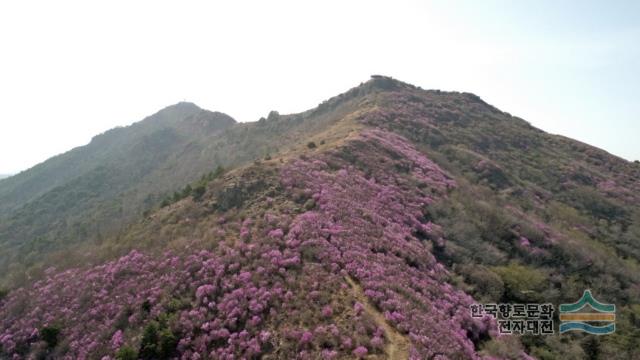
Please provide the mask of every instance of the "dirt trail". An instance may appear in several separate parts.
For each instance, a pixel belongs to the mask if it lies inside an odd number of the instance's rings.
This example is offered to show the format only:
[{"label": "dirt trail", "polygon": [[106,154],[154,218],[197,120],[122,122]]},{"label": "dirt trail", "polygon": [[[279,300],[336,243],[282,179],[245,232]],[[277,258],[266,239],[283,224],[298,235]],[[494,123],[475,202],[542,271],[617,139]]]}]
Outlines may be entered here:
[{"label": "dirt trail", "polygon": [[382,313],[375,308],[364,294],[361,286],[350,277],[346,275],[345,279],[352,288],[354,296],[359,302],[363,304],[364,309],[383,330],[388,343],[385,349],[385,352],[389,360],[407,360],[409,357],[410,342],[408,338],[399,332],[392,326],[391,326]]}]

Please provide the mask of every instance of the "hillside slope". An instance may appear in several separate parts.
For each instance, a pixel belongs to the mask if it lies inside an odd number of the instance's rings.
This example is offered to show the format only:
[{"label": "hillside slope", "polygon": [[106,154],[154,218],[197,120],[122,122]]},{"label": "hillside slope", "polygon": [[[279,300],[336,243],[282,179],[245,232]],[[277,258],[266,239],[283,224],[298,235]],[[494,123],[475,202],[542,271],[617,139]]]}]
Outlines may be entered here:
[{"label": "hillside slope", "polygon": [[[455,359],[498,358],[629,359],[639,357],[640,281],[640,212],[638,208],[639,166],[570,139],[547,134],[483,102],[476,95],[423,90],[383,76],[377,77],[300,115],[272,115],[256,123],[234,125],[222,133],[220,143],[241,146],[260,143],[261,161],[247,153],[235,169],[192,183],[203,188],[160,205],[114,237],[66,251],[36,281],[10,291],[0,302],[0,355],[63,358],[262,358],[269,359],[368,358]],[[616,334],[599,337],[579,333],[547,336],[496,336],[496,325],[489,318],[471,319],[468,306],[473,302],[573,303],[587,288],[600,300],[617,306]]]},{"label": "hillside slope", "polygon": [[[72,244],[90,239],[101,239],[120,229],[129,221],[158,202],[158,198],[166,191],[200,175],[205,163],[212,169],[217,165],[213,159],[195,158],[189,166],[176,169],[179,156],[184,152],[186,147],[197,148],[198,143],[215,136],[236,122],[224,114],[205,111],[192,104],[181,103],[162,110],[142,121],[126,128],[116,128],[93,138],[90,144],[69,151],[1,182],[0,188],[0,269],[4,275],[10,264],[30,265],[38,261],[42,255],[54,249],[62,249]],[[166,175],[172,171],[177,171],[175,175]]]},{"label": "hillside slope", "polygon": [[239,124],[225,114],[203,110],[190,103],[180,103],[164,109],[140,122],[124,128],[116,128],[94,138],[88,145],[71,150],[10,178],[0,184],[0,284],[18,284],[42,272],[52,255],[61,254],[62,258],[68,248],[84,244],[93,245],[126,231],[127,226],[176,192],[181,192],[186,184],[211,175],[217,168],[237,166],[298,145],[300,140],[307,138],[343,116],[351,104],[290,116],[281,116],[275,112],[255,123]]}]

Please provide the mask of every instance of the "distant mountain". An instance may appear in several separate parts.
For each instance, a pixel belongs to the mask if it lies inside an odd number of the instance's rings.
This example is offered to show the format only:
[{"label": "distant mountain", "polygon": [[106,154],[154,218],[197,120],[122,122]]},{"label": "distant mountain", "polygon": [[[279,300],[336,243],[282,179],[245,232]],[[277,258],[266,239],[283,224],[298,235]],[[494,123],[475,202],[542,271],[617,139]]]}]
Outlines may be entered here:
[{"label": "distant mountain", "polygon": [[[15,210],[55,188],[67,183],[94,170],[99,166],[126,167],[136,160],[143,161],[146,153],[161,151],[166,153],[157,156],[167,156],[166,152],[170,151],[172,146],[181,141],[189,141],[194,134],[199,135],[198,130],[184,126],[190,117],[208,117],[208,121],[216,126],[211,129],[220,130],[236,122],[224,114],[207,112],[190,103],[181,103],[166,108],[136,124],[127,127],[116,128],[93,138],[90,144],[72,150],[49,160],[15,176],[0,187],[0,214],[5,214]],[[150,167],[158,164],[148,162]],[[137,159],[131,160],[132,155]]]},{"label": "distant mountain", "polygon": [[0,174],[0,179],[8,178],[9,177],[13,175],[8,174]]},{"label": "distant mountain", "polygon": [[[106,358],[423,359],[528,359],[639,359],[640,279],[640,166],[588,145],[560,136],[548,134],[490,105],[474,94],[426,90],[386,77],[378,76],[301,114],[283,115],[273,112],[258,122],[239,124],[222,114],[205,112],[191,104],[176,104],[133,126],[105,133],[86,145],[0,183],[0,241],[11,288],[0,302],[0,357]],[[616,332],[611,335],[497,336],[497,323],[489,318],[472,318],[469,306],[473,303],[554,303],[575,303],[587,288],[600,301],[616,305]]]},{"label": "distant mountain", "polygon": [[[42,254],[80,241],[95,240],[121,230],[133,218],[158,202],[163,193],[201,175],[200,170],[228,164],[214,157],[208,157],[203,152],[203,143],[236,123],[233,119],[224,114],[205,111],[190,103],[181,103],[166,108],[136,124],[123,128],[117,128],[95,137],[88,145],[76,148],[5,180],[0,183],[0,246],[3,250],[0,256],[0,269],[6,270],[9,263],[31,264],[39,260]],[[181,156],[187,158],[189,162],[182,162]]]}]

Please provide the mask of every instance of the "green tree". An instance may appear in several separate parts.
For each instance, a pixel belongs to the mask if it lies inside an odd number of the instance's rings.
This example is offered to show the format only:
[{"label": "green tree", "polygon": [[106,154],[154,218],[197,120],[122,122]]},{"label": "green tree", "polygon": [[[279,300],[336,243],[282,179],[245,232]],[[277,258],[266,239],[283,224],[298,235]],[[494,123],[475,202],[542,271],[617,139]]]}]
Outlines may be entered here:
[{"label": "green tree", "polygon": [[190,195],[191,195],[193,189],[192,188],[190,184],[187,184],[183,190],[182,193],[181,199],[186,197]]},{"label": "green tree", "polygon": [[40,336],[42,340],[46,342],[46,343],[49,348],[53,348],[57,345],[59,340],[60,328],[56,326],[44,326],[40,331]]},{"label": "green tree", "polygon": [[163,208],[171,204],[171,201],[167,198],[166,198],[161,202],[160,207]]},{"label": "green tree", "polygon": [[119,360],[136,360],[138,359],[138,355],[136,351],[132,348],[128,346],[124,346],[120,348],[116,354],[116,359]]},{"label": "green tree", "polygon": [[160,359],[169,359],[174,353],[178,343],[178,339],[170,329],[164,327],[159,333],[158,355]]},{"label": "green tree", "polygon": [[206,191],[206,187],[203,183],[199,184],[193,189],[192,194],[193,198],[197,201],[201,200],[202,197]]},{"label": "green tree", "polygon": [[142,359],[158,359],[158,325],[156,321],[152,321],[144,328],[139,352],[139,357]]},{"label": "green tree", "polygon": [[225,170],[226,169],[222,166],[218,165],[215,170],[214,173],[214,178],[217,178],[223,174],[224,174]]},{"label": "green tree", "polygon": [[504,296],[506,301],[537,301],[547,280],[546,274],[538,269],[531,267],[512,263],[506,266],[493,267],[493,271],[499,275],[503,282],[505,287],[505,291]]}]

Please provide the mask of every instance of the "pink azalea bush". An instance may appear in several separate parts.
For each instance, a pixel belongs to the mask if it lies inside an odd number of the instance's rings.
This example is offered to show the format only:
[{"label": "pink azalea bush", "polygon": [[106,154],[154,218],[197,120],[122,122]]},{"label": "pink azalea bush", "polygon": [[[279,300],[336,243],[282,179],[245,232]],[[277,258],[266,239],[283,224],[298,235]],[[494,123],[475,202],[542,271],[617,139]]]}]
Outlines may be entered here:
[{"label": "pink azalea bush", "polygon": [[[425,220],[422,209],[457,185],[440,168],[412,147],[402,137],[377,130],[370,130],[339,148],[285,164],[280,171],[280,180],[289,201],[302,203],[312,200],[317,205],[304,212],[291,208],[263,215],[263,219],[220,220],[220,236],[234,232],[239,240],[231,245],[220,241],[213,250],[189,250],[182,254],[167,252],[160,257],[134,251],[114,261],[93,267],[48,272],[47,277],[27,287],[12,291],[0,304],[0,358],[19,358],[35,356],[44,351],[62,359],[115,358],[116,353],[126,347],[157,358],[202,359],[257,358],[277,349],[279,357],[307,359],[316,358],[360,357],[383,352],[387,339],[347,281],[351,279],[357,283],[366,299],[386,320],[411,342],[410,357],[418,360],[442,354],[452,358],[478,358],[474,342],[494,329],[488,319],[471,319],[468,308],[472,298],[448,283],[449,274],[431,253],[432,246],[443,243],[438,226]],[[56,349],[43,350],[42,328],[53,325],[61,329]]]},{"label": "pink azalea bush", "polygon": [[[487,321],[478,322],[469,317],[468,305],[473,301],[470,297],[447,283],[448,273],[430,252],[431,244],[423,239],[443,240],[437,238],[437,226],[424,220],[421,209],[435,200],[433,196],[443,196],[455,183],[436,165],[414,149],[401,137],[380,131],[372,130],[363,133],[360,139],[324,159],[309,161],[299,160],[282,171],[283,182],[292,189],[300,188],[308,191],[319,206],[319,211],[309,211],[297,217],[285,239],[290,248],[302,248],[302,254],[313,254],[307,261],[314,261],[324,264],[337,264],[340,276],[350,276],[362,284],[366,295],[394,326],[411,338],[413,358],[426,358],[438,353],[471,358],[476,356],[473,341],[488,332],[491,324]],[[408,176],[397,176],[397,169],[405,170]],[[356,164],[367,164],[367,169],[358,169]]]}]

